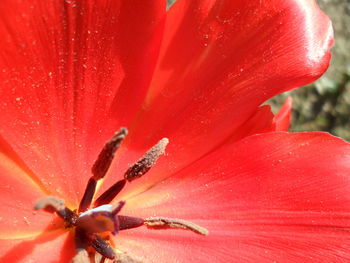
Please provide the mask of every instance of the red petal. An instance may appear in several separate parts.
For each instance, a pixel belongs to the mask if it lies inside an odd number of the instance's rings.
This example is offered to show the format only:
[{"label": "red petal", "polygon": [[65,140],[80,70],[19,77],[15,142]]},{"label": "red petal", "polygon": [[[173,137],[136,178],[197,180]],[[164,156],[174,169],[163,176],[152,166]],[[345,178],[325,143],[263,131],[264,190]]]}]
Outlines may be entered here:
[{"label": "red petal", "polygon": [[312,0],[279,1],[241,0],[237,1],[179,0],[169,11],[159,60],[150,91],[136,126],[129,138],[128,148],[134,151],[144,151],[162,137],[168,137],[170,141],[166,164],[158,164],[153,173],[159,176],[165,176],[182,168],[215,148],[240,128],[243,123],[252,116],[260,104],[274,95],[312,81],[321,75],[328,66],[330,57],[329,49],[333,40],[331,22]]},{"label": "red petal", "polygon": [[122,213],[142,217],[157,216],[165,216],[190,220],[209,229],[208,237],[199,237],[181,230],[168,231],[139,229],[121,232],[119,238],[120,249],[139,257],[144,262],[152,262],[156,258],[161,262],[207,262],[209,258],[217,262],[335,262],[350,260],[350,242],[348,236],[348,230],[350,226],[350,144],[324,133],[301,133],[297,134],[279,133],[271,133],[248,137],[233,145],[225,146],[140,195],[128,201]]},{"label": "red petal", "polygon": [[290,124],[291,118],[292,102],[292,98],[290,97],[288,97],[284,104],[282,106],[279,111],[276,115],[274,119],[274,122],[276,126],[276,131],[288,131]]},{"label": "red petal", "polygon": [[225,141],[225,144],[235,142],[245,137],[256,134],[260,133],[271,132],[276,130],[276,125],[274,122],[274,116],[269,105],[265,105],[260,107],[259,107],[253,116],[248,119],[244,124],[242,124],[240,128],[236,131],[233,134],[229,139],[230,140]]},{"label": "red petal", "polygon": [[73,257],[75,253],[75,248],[71,233],[62,234],[62,232],[54,232],[52,233],[47,233],[43,235],[32,238],[14,239],[0,239],[0,262],[8,262],[25,263],[29,262],[44,263],[65,262],[69,262]]},{"label": "red petal", "polygon": [[157,57],[162,31],[162,20],[165,13],[165,0],[142,1],[136,5],[133,1],[102,0],[98,1],[46,1],[36,0],[25,2],[18,0],[3,0],[0,5],[0,55],[1,114],[0,125],[0,133],[21,157],[40,178],[47,188],[58,189],[75,199],[79,198],[85,186],[91,165],[106,140],[122,125],[126,125],[142,101],[150,80]]},{"label": "red petal", "polygon": [[[274,120],[274,116],[269,105],[265,105],[256,109],[256,112],[247,121],[242,124],[238,130],[234,132],[231,136],[222,143],[227,144],[233,143],[247,136],[260,133],[271,132],[276,130],[276,124]],[[169,158],[168,153],[165,156],[161,156],[154,167],[144,176],[131,184],[131,186],[129,183],[122,193],[122,198],[128,198],[128,196],[136,194],[143,191],[163,178],[170,175],[171,172],[167,171],[165,167],[170,164],[167,162],[175,162]],[[120,171],[126,171],[128,166],[144,154],[138,149],[135,151],[131,151],[127,146],[116,154],[120,154],[117,159],[119,165],[110,171],[106,179],[102,189],[103,190],[112,185],[117,179],[115,178],[121,178]],[[177,164],[171,163],[172,166]],[[165,152],[169,152],[167,148]]]},{"label": "red petal", "polygon": [[49,193],[45,191],[38,181],[22,163],[19,163],[18,158],[15,162],[16,156],[0,141],[0,198],[0,239],[5,238],[18,238],[30,236],[40,233],[46,229],[63,228],[62,220],[55,220],[56,216],[48,213],[34,211],[34,206],[37,201]]}]

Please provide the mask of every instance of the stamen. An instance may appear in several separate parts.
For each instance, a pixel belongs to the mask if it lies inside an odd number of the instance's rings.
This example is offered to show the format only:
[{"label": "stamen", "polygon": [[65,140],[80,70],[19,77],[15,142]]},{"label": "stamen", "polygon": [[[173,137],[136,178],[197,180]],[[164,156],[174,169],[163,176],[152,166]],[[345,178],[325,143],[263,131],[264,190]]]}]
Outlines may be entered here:
[{"label": "stamen", "polygon": [[79,211],[81,212],[86,211],[89,207],[94,196],[96,190],[97,180],[96,182],[95,178],[91,177],[88,182],[85,192],[81,200],[79,207]]},{"label": "stamen", "polygon": [[165,153],[165,149],[169,141],[167,138],[163,138],[154,146],[141,158],[127,170],[124,176],[124,178],[130,182],[140,177],[149,171],[151,167],[155,164],[160,155],[164,154]]},{"label": "stamen", "polygon": [[97,199],[94,203],[94,207],[96,207],[110,203],[120,192],[124,188],[126,181],[130,182],[140,177],[149,171],[151,167],[155,164],[160,155],[165,154],[165,149],[169,141],[167,138],[163,138],[154,146],[141,158],[133,165],[128,169],[124,175],[125,179],[119,181],[113,185],[108,189],[99,197]]},{"label": "stamen", "polygon": [[195,224],[194,223],[179,219],[174,219],[162,217],[151,217],[144,220],[144,224],[149,228],[158,229],[164,229],[171,228],[180,229],[184,229],[192,231],[198,234],[204,235],[208,235],[208,230]]},{"label": "stamen", "polygon": [[62,199],[52,196],[48,196],[38,201],[34,207],[34,209],[38,210],[43,209],[44,211],[52,213],[55,212],[70,225],[74,225],[76,224],[77,216],[75,213],[65,206],[65,201]]},{"label": "stamen", "polygon": [[[105,191],[94,203],[94,208],[86,211],[90,206],[95,194],[97,182],[105,176],[110,166],[116,151],[121,144],[127,133],[127,128],[121,128],[114,136],[113,138],[106,143],[92,169],[92,176],[89,180],[82,199],[79,206],[79,215],[65,206],[65,200],[55,197],[49,196],[41,200],[35,205],[35,209],[43,209],[51,213],[55,212],[71,226],[75,226],[75,236],[76,254],[71,262],[76,263],[90,263],[91,260],[102,263],[109,259],[116,263],[142,263],[125,254],[115,254],[114,250],[106,239],[98,233],[110,232],[115,236],[119,230],[131,229],[144,225],[151,229],[183,229],[191,231],[201,235],[208,235],[208,230],[191,222],[179,219],[174,219],[163,217],[152,217],[145,219],[134,217],[118,215],[125,203],[121,201],[115,205],[109,204],[124,187],[126,183],[135,180],[148,172],[158,159],[164,152],[169,141],[166,137],[162,139],[147,152],[125,172],[124,178]],[[89,254],[91,248],[94,248],[93,252]]]},{"label": "stamen", "polygon": [[108,189],[99,197],[98,197],[94,203],[94,207],[97,207],[102,205],[109,204],[117,195],[124,187],[127,181],[124,179],[119,181],[113,185]]},{"label": "stamen", "polygon": [[121,128],[105,145],[98,157],[92,168],[92,172],[93,176],[89,180],[84,194],[79,206],[79,212],[86,211],[90,206],[96,190],[97,181],[103,178],[107,172],[111,164],[116,151],[120,146],[128,132],[126,128]]},{"label": "stamen", "polygon": [[119,230],[123,230],[140,227],[141,226],[144,224],[144,220],[142,218],[132,217],[128,216],[118,215],[119,226]]},{"label": "stamen", "polygon": [[126,136],[128,132],[129,131],[125,128],[121,128],[105,145],[98,157],[92,168],[92,175],[93,173],[95,179],[98,180],[104,177],[108,170],[111,164],[114,157],[116,151],[120,146],[122,142]]},{"label": "stamen", "polygon": [[113,249],[104,239],[97,235],[93,235],[92,237],[91,244],[94,249],[104,257],[110,259],[114,259],[116,255]]}]

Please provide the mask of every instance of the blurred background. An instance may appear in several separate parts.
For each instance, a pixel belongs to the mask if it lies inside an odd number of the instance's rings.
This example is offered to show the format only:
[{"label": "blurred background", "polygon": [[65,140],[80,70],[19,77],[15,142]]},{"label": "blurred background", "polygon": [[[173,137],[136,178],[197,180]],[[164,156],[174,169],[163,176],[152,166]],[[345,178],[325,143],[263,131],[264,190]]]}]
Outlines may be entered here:
[{"label": "blurred background", "polygon": [[[293,91],[282,94],[270,100],[268,103],[271,104],[275,113],[289,95],[293,98],[293,115],[290,131],[313,131],[317,130],[326,131],[350,141],[350,0],[317,0],[320,6],[328,15],[332,20],[335,33],[335,44],[332,50],[333,55],[330,67],[325,74],[316,82],[312,84]],[[170,5],[177,0],[168,0],[168,5]]]}]

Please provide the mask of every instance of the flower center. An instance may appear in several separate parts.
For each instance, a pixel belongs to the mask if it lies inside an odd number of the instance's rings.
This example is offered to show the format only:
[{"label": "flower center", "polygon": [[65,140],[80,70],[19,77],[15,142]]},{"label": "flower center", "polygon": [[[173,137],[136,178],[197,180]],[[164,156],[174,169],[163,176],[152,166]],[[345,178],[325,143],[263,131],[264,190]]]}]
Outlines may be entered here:
[{"label": "flower center", "polygon": [[87,184],[84,194],[77,210],[73,211],[65,206],[65,200],[52,196],[48,196],[42,199],[35,205],[35,209],[43,209],[48,212],[55,213],[65,221],[67,228],[74,228],[75,234],[76,255],[73,259],[73,263],[88,263],[92,257],[97,262],[103,263],[108,259],[113,260],[117,258],[117,262],[139,262],[124,254],[117,255],[113,249],[114,245],[110,238],[110,234],[116,235],[119,231],[139,227],[144,225],[150,229],[162,229],[173,228],[189,230],[202,235],[207,235],[208,231],[206,229],[188,221],[163,217],[152,217],[144,219],[140,218],[121,215],[119,213],[126,202],[121,201],[114,205],[110,204],[127,183],[131,182],[147,173],[165,151],[168,141],[167,137],[162,139],[148,151],[125,172],[124,179],[118,181],[97,198],[93,201],[96,190],[97,182],[105,176],[113,160],[116,151],[120,146],[127,134],[127,128],[121,128],[104,146],[92,168],[92,175]]}]

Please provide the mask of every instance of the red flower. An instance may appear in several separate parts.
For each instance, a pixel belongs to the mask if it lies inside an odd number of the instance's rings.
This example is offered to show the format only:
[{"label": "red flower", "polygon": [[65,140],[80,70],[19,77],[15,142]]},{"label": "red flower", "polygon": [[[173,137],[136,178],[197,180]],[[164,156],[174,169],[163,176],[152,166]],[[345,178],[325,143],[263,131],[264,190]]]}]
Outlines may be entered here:
[{"label": "red flower", "polygon": [[[337,262],[350,260],[350,244],[348,236],[350,208],[350,144],[323,133],[290,134],[283,132],[262,133],[288,129],[290,103],[274,118],[268,106],[259,107],[265,100],[281,92],[312,82],[326,70],[330,57],[329,51],[333,38],[330,22],[312,0],[258,1],[180,0],[165,14],[165,0],[141,1],[102,0],[48,0],[42,1],[2,0],[0,4],[0,92],[0,154],[0,262],[67,262],[75,256],[74,232],[98,226],[89,220],[101,215],[109,230],[118,230],[124,224],[120,215],[136,217],[142,220],[151,216],[162,216],[190,221],[208,229],[210,235],[204,236],[176,229],[154,230],[143,227],[121,231],[113,241],[117,255],[144,262]],[[116,154],[115,161],[98,193],[102,193],[119,180],[126,181],[121,174],[161,138],[167,137],[170,141],[166,157],[161,157],[147,175],[126,185],[118,198],[127,202],[114,209],[114,218],[106,210],[71,216],[66,222],[57,216],[33,209],[35,202],[49,195],[64,199],[68,209],[61,213],[77,209],[91,174],[91,168],[105,142],[122,126],[129,127],[129,134]],[[83,233],[90,238],[94,233]],[[168,221],[163,224],[173,227]]]}]

